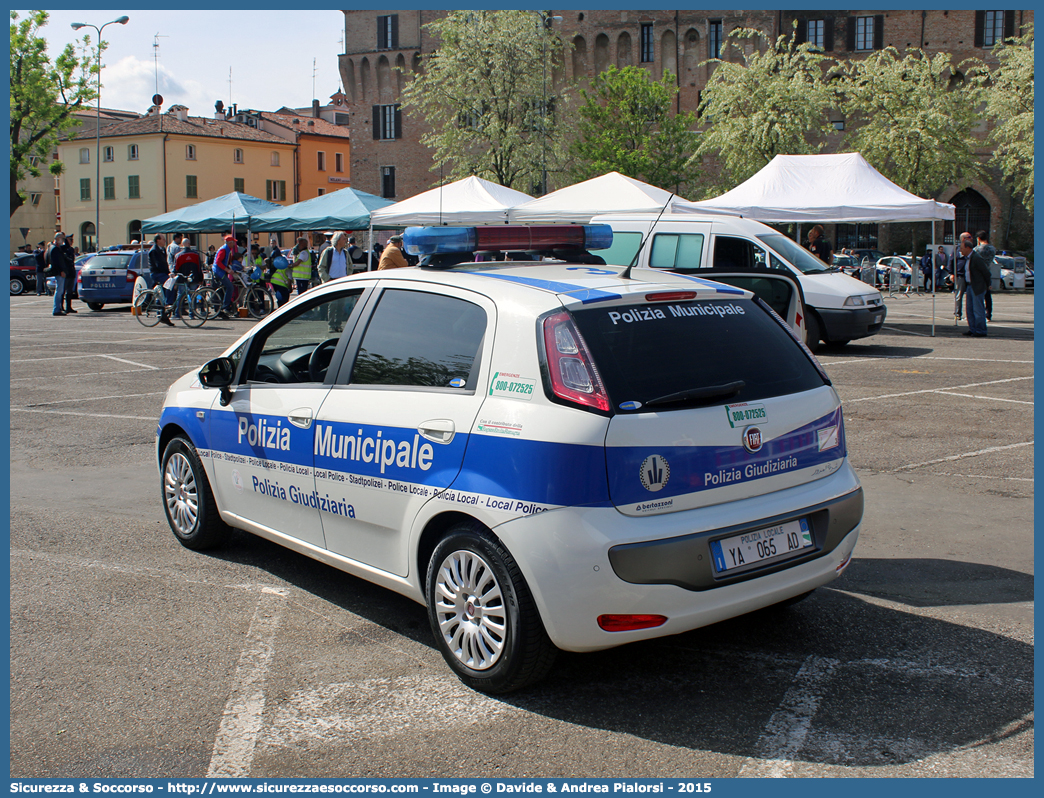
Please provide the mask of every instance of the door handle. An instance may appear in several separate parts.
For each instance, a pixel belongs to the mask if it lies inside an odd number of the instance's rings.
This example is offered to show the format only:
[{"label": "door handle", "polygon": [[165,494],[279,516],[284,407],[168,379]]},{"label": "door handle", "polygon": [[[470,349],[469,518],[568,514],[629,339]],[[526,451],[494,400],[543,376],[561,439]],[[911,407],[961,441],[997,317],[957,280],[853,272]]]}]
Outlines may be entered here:
[{"label": "door handle", "polygon": [[303,429],[308,429],[311,425],[313,418],[313,412],[311,408],[299,408],[292,411],[288,414],[288,419],[291,424]]},{"label": "door handle", "polygon": [[421,436],[431,441],[443,444],[447,444],[451,442],[455,434],[455,426],[453,420],[443,419],[437,419],[424,422],[418,427],[418,431]]}]

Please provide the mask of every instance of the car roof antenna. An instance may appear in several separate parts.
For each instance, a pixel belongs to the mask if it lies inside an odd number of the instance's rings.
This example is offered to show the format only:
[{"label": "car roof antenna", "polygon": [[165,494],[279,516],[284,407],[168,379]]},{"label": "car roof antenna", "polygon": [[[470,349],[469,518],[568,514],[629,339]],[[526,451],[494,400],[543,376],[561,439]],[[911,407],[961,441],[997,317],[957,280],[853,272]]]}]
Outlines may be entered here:
[{"label": "car roof antenna", "polygon": [[647,235],[643,239],[635,253],[630,264],[620,276],[624,279],[631,279],[631,272],[638,260],[641,251],[645,244],[651,236],[653,230],[674,197],[676,195],[672,193],[656,218]]}]

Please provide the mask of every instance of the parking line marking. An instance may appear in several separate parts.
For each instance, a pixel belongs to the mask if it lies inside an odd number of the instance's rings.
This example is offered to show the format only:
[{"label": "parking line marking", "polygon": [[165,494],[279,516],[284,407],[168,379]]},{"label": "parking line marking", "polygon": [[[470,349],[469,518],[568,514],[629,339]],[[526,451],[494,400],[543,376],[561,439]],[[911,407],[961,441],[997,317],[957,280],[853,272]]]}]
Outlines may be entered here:
[{"label": "parking line marking", "polygon": [[1035,403],[1031,401],[1017,400],[995,397],[965,394],[942,390],[938,390],[937,393],[965,398],[972,398],[996,401],[1016,403],[1033,406]]},{"label": "parking line marking", "polygon": [[925,389],[893,394],[848,399],[844,399],[843,404],[850,404],[856,402],[889,398],[894,398],[914,395],[932,393],[938,393],[946,391],[951,391],[962,388],[969,388],[1034,379],[1034,376],[1015,377],[978,383],[960,385],[941,388]]},{"label": "parking line marking", "polygon": [[214,745],[212,757],[206,778],[235,778],[249,776],[258,738],[260,734],[265,703],[264,686],[274,653],[274,639],[279,627],[288,590],[274,588],[264,588],[260,597],[247,634],[247,644],[241,654],[233,680],[232,690],[225,708]]},{"label": "parking line marking", "polygon": [[85,402],[100,401],[112,399],[136,398],[159,395],[165,395],[166,391],[148,392],[147,393],[114,395],[97,397],[78,397],[78,398],[48,402],[34,403],[28,407],[34,408],[73,402]]},{"label": "parking line marking", "polygon": [[132,365],[140,366],[140,367],[152,370],[158,370],[158,367],[133,361],[128,360],[110,355],[98,354],[96,356]]},{"label": "parking line marking", "polygon": [[929,334],[899,329],[894,327],[883,327],[885,329],[896,332],[902,334],[912,335],[924,337],[935,337]]},{"label": "parking line marking", "polygon": [[919,463],[906,465],[892,470],[890,473],[895,473],[934,464],[949,462],[990,453],[1035,445],[1033,441],[1024,442],[988,448],[976,451],[953,455]]},{"label": "parking line marking", "polygon": [[770,718],[756,745],[758,756],[747,760],[738,773],[739,777],[785,778],[793,774],[793,760],[802,748],[811,728],[811,721],[817,711],[827,683],[841,663],[837,660],[813,655],[805,660],[776,710]]},{"label": "parking line marking", "polygon": [[158,416],[154,417],[143,417],[127,415],[113,414],[91,413],[71,411],[42,409],[24,408],[10,408],[10,412],[21,412],[47,414],[76,416],[81,417],[108,418],[149,421],[154,422],[158,421]]},{"label": "parking line marking", "polygon": [[837,365],[868,362],[878,360],[932,360],[989,363],[1032,364],[1036,361],[1030,360],[988,359],[923,355],[903,356],[869,356],[853,355],[843,360],[838,360],[826,362],[820,359],[822,365]]}]

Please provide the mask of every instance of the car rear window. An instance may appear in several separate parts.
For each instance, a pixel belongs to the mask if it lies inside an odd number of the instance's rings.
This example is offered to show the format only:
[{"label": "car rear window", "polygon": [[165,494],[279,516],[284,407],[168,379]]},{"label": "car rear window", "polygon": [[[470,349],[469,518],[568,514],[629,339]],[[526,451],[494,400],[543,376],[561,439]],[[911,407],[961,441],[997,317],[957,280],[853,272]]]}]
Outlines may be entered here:
[{"label": "car rear window", "polygon": [[826,384],[808,356],[778,321],[749,298],[719,300],[696,300],[582,309],[572,314],[593,358],[614,407],[627,403],[647,403],[674,394],[732,385],[735,392],[724,398],[711,396],[687,403],[656,405],[642,410],[669,410],[678,407],[751,401],[811,390]]},{"label": "car rear window", "polygon": [[133,255],[131,254],[100,254],[91,259],[84,265],[94,269],[123,269],[127,267]]}]

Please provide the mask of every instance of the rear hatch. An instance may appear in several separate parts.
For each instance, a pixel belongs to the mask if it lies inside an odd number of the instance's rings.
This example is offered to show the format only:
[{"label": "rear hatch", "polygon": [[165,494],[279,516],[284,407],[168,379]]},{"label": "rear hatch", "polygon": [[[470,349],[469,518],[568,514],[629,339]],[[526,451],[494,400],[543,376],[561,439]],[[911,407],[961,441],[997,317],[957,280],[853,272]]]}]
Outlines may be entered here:
[{"label": "rear hatch", "polygon": [[95,290],[109,293],[117,291],[126,291],[130,293],[137,274],[128,277],[128,268],[135,253],[126,252],[102,253],[89,260],[82,268],[80,272],[80,290],[85,291]]},{"label": "rear hatch", "polygon": [[722,286],[717,293],[652,290],[643,296],[631,294],[617,302],[569,308],[588,348],[613,408],[605,442],[610,501],[625,515],[649,515],[688,509],[764,494],[812,481],[836,471],[846,455],[839,399],[816,361],[780,320],[745,292]]}]

